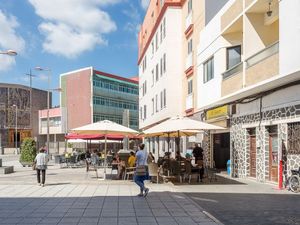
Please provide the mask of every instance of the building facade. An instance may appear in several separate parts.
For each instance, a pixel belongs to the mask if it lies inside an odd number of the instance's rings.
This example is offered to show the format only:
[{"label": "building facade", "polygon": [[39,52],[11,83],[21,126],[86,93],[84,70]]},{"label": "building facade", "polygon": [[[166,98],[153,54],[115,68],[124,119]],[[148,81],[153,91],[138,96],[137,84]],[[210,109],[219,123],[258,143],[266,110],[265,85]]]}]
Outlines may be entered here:
[{"label": "building facade", "polygon": [[[33,137],[37,141],[41,141],[38,136],[39,132],[38,125],[38,110],[42,109],[47,107],[47,91],[45,91],[21,85],[13,84],[8,84],[0,83],[0,147],[5,148],[12,148],[19,147],[24,138],[29,137]],[[51,94],[50,97],[51,100]]]},{"label": "building facade", "polygon": [[61,74],[60,79],[61,94],[60,99],[62,108],[66,110],[66,129],[69,131],[74,128],[85,125],[102,120],[110,120],[123,125],[123,116],[124,110],[129,110],[129,127],[136,130],[138,129],[138,82],[137,78],[130,79],[110,74],[95,70],[91,67],[82,69]]},{"label": "building facade", "polygon": [[[197,62],[197,47],[200,40],[200,32],[208,21],[222,8],[226,1],[209,0],[171,0],[159,1],[151,0],[143,23],[139,33],[139,58],[138,62],[140,83],[139,88],[140,118],[140,129],[144,130],[173,116],[193,116],[197,106],[197,75],[198,71]],[[167,144],[165,138],[149,138],[149,148],[156,156],[164,154],[167,149]],[[192,143],[189,143],[189,139],[181,138],[181,149],[184,154],[187,147],[191,147]],[[175,153],[176,147],[175,140],[171,139],[171,152]],[[158,149],[159,153],[154,150]]]},{"label": "building facade", "polygon": [[300,37],[298,26],[300,2],[296,0],[267,1],[255,0],[229,0],[211,20],[200,33],[200,40],[197,59],[198,73],[197,87],[198,91],[196,116],[206,121],[228,128],[220,133],[206,133],[204,140],[207,164],[222,168],[227,159],[231,160],[232,177],[251,177],[262,182],[278,182],[280,174],[280,160],[283,164],[283,174],[288,175],[291,169],[300,167],[300,142],[299,138],[300,106],[299,88],[300,82],[300,63],[298,59],[300,55],[300,47],[297,43]]}]

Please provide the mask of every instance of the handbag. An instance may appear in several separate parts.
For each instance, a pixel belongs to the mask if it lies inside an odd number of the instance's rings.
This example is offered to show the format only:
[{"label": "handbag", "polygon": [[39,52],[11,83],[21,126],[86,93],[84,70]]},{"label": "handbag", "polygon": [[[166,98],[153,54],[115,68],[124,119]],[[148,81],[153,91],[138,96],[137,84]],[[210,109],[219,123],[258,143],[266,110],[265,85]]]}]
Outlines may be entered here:
[{"label": "handbag", "polygon": [[32,166],[32,170],[36,170],[36,162],[33,162]]},{"label": "handbag", "polygon": [[139,165],[141,166],[137,166],[136,169],[136,175],[139,176],[145,176],[147,173],[147,169],[145,165]]}]

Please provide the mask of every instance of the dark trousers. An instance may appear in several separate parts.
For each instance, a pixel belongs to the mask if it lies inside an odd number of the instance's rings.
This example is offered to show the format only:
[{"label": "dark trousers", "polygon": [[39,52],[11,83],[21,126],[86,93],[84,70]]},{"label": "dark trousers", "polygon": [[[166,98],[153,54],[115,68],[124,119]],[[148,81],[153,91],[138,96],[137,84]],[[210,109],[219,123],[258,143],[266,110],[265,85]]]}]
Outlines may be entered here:
[{"label": "dark trousers", "polygon": [[42,172],[42,184],[46,184],[45,183],[46,170],[43,170],[37,169],[37,182],[40,183],[41,183],[40,176],[40,172]]}]

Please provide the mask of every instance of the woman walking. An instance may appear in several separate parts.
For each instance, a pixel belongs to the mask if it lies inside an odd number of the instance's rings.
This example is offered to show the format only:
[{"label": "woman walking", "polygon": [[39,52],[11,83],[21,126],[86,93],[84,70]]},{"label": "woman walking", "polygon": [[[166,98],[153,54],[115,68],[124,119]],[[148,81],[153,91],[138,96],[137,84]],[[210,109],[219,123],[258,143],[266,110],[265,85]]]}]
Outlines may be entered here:
[{"label": "woman walking", "polygon": [[[37,181],[39,186],[43,186],[43,188],[45,184],[45,180],[47,165],[48,159],[46,154],[45,151],[46,151],[45,148],[41,148],[40,151],[35,158],[35,160],[34,160],[36,165],[37,175]],[[40,177],[40,176],[42,172],[42,183]]]},{"label": "woman walking", "polygon": [[144,150],[145,145],[143,144],[142,143],[139,147],[139,151],[136,154],[136,169],[134,179],[135,183],[140,187],[140,193],[137,195],[141,197],[142,196],[146,197],[149,191],[149,188],[146,188],[144,184],[144,180],[148,179],[148,172],[147,161],[148,155],[146,151],[147,150]]}]

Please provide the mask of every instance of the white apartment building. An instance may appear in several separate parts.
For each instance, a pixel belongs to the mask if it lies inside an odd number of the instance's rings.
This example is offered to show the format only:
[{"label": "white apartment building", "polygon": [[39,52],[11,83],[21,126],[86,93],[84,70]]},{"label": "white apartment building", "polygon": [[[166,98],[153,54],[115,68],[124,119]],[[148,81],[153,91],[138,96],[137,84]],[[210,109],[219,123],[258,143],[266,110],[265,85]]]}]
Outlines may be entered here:
[{"label": "white apartment building", "polygon": [[[139,127],[143,130],[167,119],[173,116],[181,115],[182,111],[182,55],[182,43],[181,45],[182,38],[181,25],[182,21],[181,8],[171,3],[166,3],[162,6],[154,4],[157,1],[151,1],[145,20],[140,32],[140,39],[144,32],[149,35],[146,46],[141,51],[141,42],[140,45],[139,76]],[[160,156],[166,151],[167,144],[165,139],[160,139],[160,143],[157,139],[150,139],[148,147],[158,157],[158,153],[154,149],[161,149]],[[152,25],[147,24],[149,19],[154,21]],[[152,14],[158,10],[160,11],[157,15]]]},{"label": "white apartment building", "polygon": [[209,165],[222,168],[227,159],[231,159],[231,172],[233,177],[252,177],[262,182],[273,182],[277,183],[280,179],[280,162],[283,162],[283,174],[285,179],[292,168],[297,169],[300,164],[300,55],[300,31],[299,27],[300,15],[300,1],[296,0],[230,0],[206,26],[200,33],[200,40],[197,59],[198,66],[197,83],[197,107],[196,114],[210,123],[223,126],[227,128],[222,134],[208,133],[205,138],[206,160]]}]

